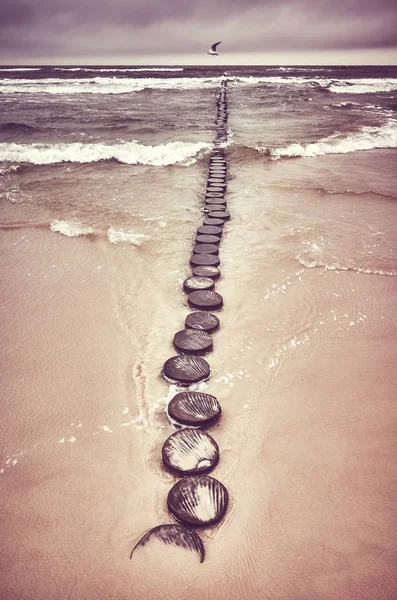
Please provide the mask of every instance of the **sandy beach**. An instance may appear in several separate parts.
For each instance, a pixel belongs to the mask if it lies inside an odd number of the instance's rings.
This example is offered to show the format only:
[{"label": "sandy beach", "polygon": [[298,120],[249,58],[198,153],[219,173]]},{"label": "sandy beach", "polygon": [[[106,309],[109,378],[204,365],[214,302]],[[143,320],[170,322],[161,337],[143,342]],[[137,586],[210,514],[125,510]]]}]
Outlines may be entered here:
[{"label": "sandy beach", "polygon": [[[269,166],[267,183],[260,183],[242,169],[231,183],[229,205],[234,217],[226,229],[222,248],[223,276],[217,288],[226,300],[211,362],[213,376],[208,388],[223,406],[223,421],[211,433],[221,448],[221,462],[213,474],[228,487],[232,502],[222,525],[202,532],[207,558],[201,565],[194,554],[152,542],[129,559],[131,548],[144,532],[157,524],[174,522],[166,512],[165,497],[175,478],[160,469],[161,444],[172,431],[163,411],[171,388],[160,376],[162,362],[173,353],[170,342],[187,312],[179,285],[186,268],[194,222],[186,222],[166,266],[143,252],[145,246],[111,245],[105,239],[69,238],[46,229],[8,230],[2,232],[2,334],[1,367],[3,375],[3,466],[0,481],[3,531],[1,596],[10,599],[53,598],[260,598],[279,599],[394,598],[397,588],[395,569],[396,422],[394,365],[396,356],[395,276],[303,265],[289,251],[295,240],[285,242],[286,236],[299,237],[299,222],[305,210],[313,216],[318,195],[306,192],[306,205],[296,217],[296,197],[267,186],[278,174]],[[339,199],[332,197],[328,212],[316,224],[327,223],[332,243],[331,214],[335,220]],[[388,200],[378,218],[386,228],[391,224]],[[366,226],[365,203],[356,219],[358,229]],[[156,242],[165,253],[171,236]],[[386,243],[395,242],[391,232]]]}]

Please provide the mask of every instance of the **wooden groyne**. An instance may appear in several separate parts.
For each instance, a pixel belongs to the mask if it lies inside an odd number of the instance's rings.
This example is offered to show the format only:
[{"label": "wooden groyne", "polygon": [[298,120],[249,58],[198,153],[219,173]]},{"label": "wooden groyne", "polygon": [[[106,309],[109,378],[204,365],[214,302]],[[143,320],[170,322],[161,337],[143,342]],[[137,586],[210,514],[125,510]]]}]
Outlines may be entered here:
[{"label": "wooden groyne", "polygon": [[[131,557],[136,549],[145,545],[153,539],[195,551],[202,563],[205,555],[203,542],[195,530],[212,526],[222,520],[228,508],[228,491],[220,481],[208,475],[220,461],[220,451],[216,442],[209,433],[204,430],[214,426],[221,417],[222,411],[218,400],[212,394],[189,390],[175,394],[167,408],[168,416],[174,424],[178,424],[182,428],[168,437],[162,447],[162,461],[164,468],[180,478],[169,491],[167,499],[168,512],[179,524],[167,524],[156,526],[144,535],[132,550]],[[188,305],[193,311],[186,318],[183,329],[175,333],[173,340],[174,347],[178,354],[169,358],[164,364],[162,374],[167,381],[182,386],[188,386],[210,379],[211,373],[210,365],[205,358],[213,349],[213,335],[220,326],[220,319],[212,312],[222,310],[223,298],[216,290],[216,283],[221,275],[219,253],[224,223],[230,219],[226,201],[228,160],[223,146],[227,139],[227,80],[222,79],[216,102],[217,110],[215,123],[216,135],[213,149],[210,155],[203,210],[204,214],[203,224],[198,227],[190,259],[191,275],[183,283]]]}]

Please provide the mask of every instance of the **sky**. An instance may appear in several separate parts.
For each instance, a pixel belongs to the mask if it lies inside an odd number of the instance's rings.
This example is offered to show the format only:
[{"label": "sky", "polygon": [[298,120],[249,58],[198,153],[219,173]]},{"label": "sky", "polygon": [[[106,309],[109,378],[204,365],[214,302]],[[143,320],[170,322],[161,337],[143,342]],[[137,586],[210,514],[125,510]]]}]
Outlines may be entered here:
[{"label": "sky", "polygon": [[[397,64],[397,0],[202,0],[198,1],[190,0],[0,0],[0,63],[13,65],[20,64],[213,64],[221,65],[244,64]],[[206,51],[211,44],[222,39],[218,57],[207,56]]]}]

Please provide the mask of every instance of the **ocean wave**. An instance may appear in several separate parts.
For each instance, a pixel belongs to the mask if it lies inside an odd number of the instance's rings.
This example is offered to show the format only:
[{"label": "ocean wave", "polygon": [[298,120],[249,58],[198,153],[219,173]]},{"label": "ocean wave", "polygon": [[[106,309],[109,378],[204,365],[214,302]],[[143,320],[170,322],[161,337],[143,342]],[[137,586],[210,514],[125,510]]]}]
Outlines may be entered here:
[{"label": "ocean wave", "polygon": [[324,108],[329,109],[343,109],[353,110],[368,111],[371,113],[375,112],[378,114],[383,113],[385,117],[390,117],[393,115],[393,111],[389,108],[378,105],[365,103],[361,103],[348,101],[344,101],[337,103],[330,103],[329,105],[325,105]]},{"label": "ocean wave", "polygon": [[134,141],[118,144],[84,143],[63,143],[51,145],[36,143],[32,144],[0,143],[0,161],[30,163],[38,165],[58,164],[63,162],[80,163],[89,163],[113,159],[125,164],[137,164],[159,166],[166,166],[174,164],[192,165],[202,153],[209,150],[212,146],[204,142],[191,143],[178,141],[156,146],[146,146]]},{"label": "ocean wave", "polygon": [[368,78],[364,79],[334,80],[324,80],[323,82],[319,81],[318,83],[328,89],[332,92],[342,94],[340,93],[361,94],[397,91],[397,78],[372,79]]},{"label": "ocean wave", "polygon": [[300,85],[304,85],[325,90],[331,92],[341,94],[362,94],[397,91],[397,78],[370,78],[348,79],[334,79],[306,77],[287,77],[283,78],[273,78],[275,83],[290,83]]},{"label": "ocean wave", "polygon": [[50,227],[51,231],[60,233],[68,237],[76,237],[80,236],[91,235],[94,233],[94,229],[91,227],[84,226],[79,223],[74,221],[69,221],[55,220],[50,223]]},{"label": "ocean wave", "polygon": [[15,172],[19,171],[21,167],[19,164],[15,164],[17,165],[10,165],[6,167],[0,167],[0,176],[2,176]]},{"label": "ocean wave", "polygon": [[320,78],[303,76],[290,76],[286,75],[270,76],[237,76],[226,77],[231,86],[265,85],[272,85],[283,86],[288,85],[314,88],[317,87],[326,87],[325,80]]},{"label": "ocean wave", "polygon": [[[219,85],[220,77],[169,77],[165,78],[147,77],[97,77],[70,78],[62,79],[54,77],[39,79],[19,79],[0,78],[0,93],[79,94],[83,93],[106,94],[116,94],[140,92],[146,89],[171,90],[184,90],[204,88],[213,88]],[[235,76],[226,77],[231,86],[264,85],[288,85],[312,88],[337,93],[361,94],[397,91],[397,78],[328,79],[323,77],[293,76],[284,75],[274,76]],[[170,68],[100,69],[91,70],[86,67],[67,68],[63,67],[57,67],[57,71],[72,72],[76,71],[85,72],[96,72],[111,73],[155,71],[178,71],[183,69]]]},{"label": "ocean wave", "polygon": [[19,72],[34,71],[38,71],[42,69],[39,67],[28,67],[12,68],[0,67],[0,71],[3,72]]},{"label": "ocean wave", "polygon": [[258,77],[255,76],[243,77],[236,76],[228,78],[229,82],[233,84],[252,85],[267,84],[290,85],[303,86],[322,89],[332,92],[337,93],[361,94],[397,91],[397,78],[379,78],[341,79],[329,79],[320,77],[288,76],[272,76],[268,77],[264,76]]},{"label": "ocean wave", "polygon": [[251,85],[270,84],[286,84],[305,85],[309,81],[308,78],[302,77],[276,76],[232,76],[227,78],[229,84],[237,86]]},{"label": "ocean wave", "polygon": [[32,198],[31,193],[21,190],[19,186],[14,186],[0,193],[0,198],[5,200],[11,204],[16,205],[23,204],[26,202],[31,202]]},{"label": "ocean wave", "polygon": [[344,101],[344,102],[330,104],[331,107],[338,108],[353,108],[357,107],[359,108],[363,108],[363,105],[359,103],[353,102]]},{"label": "ocean wave", "polygon": [[387,270],[373,267],[361,267],[353,265],[349,260],[350,264],[340,264],[339,262],[329,263],[323,260],[318,259],[314,260],[310,260],[302,256],[298,255],[296,258],[302,265],[308,268],[324,268],[325,270],[344,271],[354,271],[359,273],[368,274],[373,274],[391,276],[397,276],[397,270]]},{"label": "ocean wave", "polygon": [[127,77],[123,78],[111,77],[94,77],[90,78],[68,79],[49,78],[37,80],[27,79],[0,79],[0,93],[5,94],[13,93],[74,94],[88,93],[93,94],[112,94],[135,93],[146,89],[169,90],[185,90],[203,88],[213,88],[219,85],[219,77],[173,78],[133,78]]},{"label": "ocean wave", "polygon": [[341,134],[336,134],[312,143],[305,144],[295,143],[283,148],[268,148],[256,146],[255,149],[269,156],[274,160],[282,158],[305,157],[311,157],[332,154],[340,154],[384,148],[397,148],[397,123],[391,120],[382,126],[378,127],[363,126],[360,130],[345,137]]},{"label": "ocean wave", "polygon": [[53,71],[58,71],[73,72],[77,71],[88,72],[113,72],[117,73],[128,72],[180,72],[184,71],[184,68],[159,68],[161,67],[153,68],[122,68],[110,67],[106,68],[72,67],[55,67],[50,70]]},{"label": "ocean wave", "polygon": [[30,132],[36,131],[37,127],[23,123],[9,122],[4,123],[0,124],[0,132],[11,133],[17,133],[21,131],[25,133]]}]

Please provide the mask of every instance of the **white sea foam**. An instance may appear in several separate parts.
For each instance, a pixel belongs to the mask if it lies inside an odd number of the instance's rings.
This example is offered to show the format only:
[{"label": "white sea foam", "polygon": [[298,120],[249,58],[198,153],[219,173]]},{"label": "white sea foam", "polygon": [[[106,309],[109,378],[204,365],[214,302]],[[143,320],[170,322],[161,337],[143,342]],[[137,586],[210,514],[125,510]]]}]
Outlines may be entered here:
[{"label": "white sea foam", "polygon": [[31,67],[11,68],[1,68],[0,66],[0,71],[13,72],[17,72],[22,71],[20,72],[33,71],[37,71],[42,69],[39,67]]},{"label": "white sea foam", "polygon": [[337,93],[342,93],[361,94],[370,93],[389,92],[397,90],[397,78],[385,78],[379,79],[364,78],[360,79],[336,80],[322,80],[318,81],[319,84],[324,86],[332,92]]},{"label": "white sea foam", "polygon": [[111,77],[94,77],[92,78],[67,79],[49,78],[37,80],[27,79],[0,79],[0,93],[6,94],[11,93],[22,93],[69,94],[91,93],[96,94],[117,94],[139,92],[145,89],[172,90],[185,90],[203,88],[213,88],[219,86],[219,77],[198,78],[133,78],[127,77],[123,78]]},{"label": "white sea foam", "polygon": [[[145,89],[172,90],[185,90],[203,88],[213,88],[219,85],[220,77],[188,77],[184,78],[172,77],[165,78],[103,77],[89,77],[74,79],[45,78],[37,80],[27,79],[12,79],[4,78],[0,79],[0,93],[26,93],[71,94],[90,93],[99,94],[115,94],[139,92]],[[366,93],[389,92],[397,90],[397,78],[330,79],[317,77],[293,76],[251,76],[245,77],[233,76],[227,78],[230,84],[238,86],[253,85],[287,85],[320,88],[336,93],[362,94]],[[160,69],[137,68],[135,69],[124,69],[124,72],[151,71],[174,71],[178,69]],[[59,67],[58,70],[71,71],[91,71],[86,68],[63,68]],[[123,69],[97,69],[96,71],[109,72],[123,72]]]},{"label": "white sea foam", "polygon": [[228,78],[230,82],[235,85],[254,85],[267,84],[290,85],[316,87],[323,88],[335,93],[342,93],[359,94],[385,92],[397,91],[397,78],[371,78],[349,79],[333,79],[309,77],[284,76],[258,77],[253,76],[247,77],[239,77],[237,76]]},{"label": "white sea foam", "polygon": [[92,227],[87,227],[80,224],[74,221],[69,221],[55,220],[50,223],[50,229],[54,232],[58,232],[68,237],[75,237],[79,236],[92,234],[94,231]]},{"label": "white sea foam", "polygon": [[136,246],[141,246],[146,236],[143,234],[137,233],[131,230],[123,229],[109,228],[107,232],[107,237],[110,243],[116,244],[120,242],[127,242],[132,244]]},{"label": "white sea foam", "polygon": [[20,165],[16,164],[18,165],[10,165],[7,167],[1,167],[0,170],[0,176],[4,176],[5,175],[13,172],[17,172],[20,168]]},{"label": "white sea foam", "polygon": [[384,148],[397,148],[397,124],[395,120],[391,120],[379,127],[363,127],[358,131],[345,136],[338,133],[322,139],[316,142],[305,144],[295,143],[283,148],[272,149],[258,146],[255,147],[258,151],[271,156],[273,160],[285,157],[311,157],[332,154],[343,154],[357,151],[361,151]]},{"label": "white sea foam", "polygon": [[269,84],[279,84],[302,85],[307,84],[309,78],[299,77],[277,76],[245,76],[247,77],[239,76],[234,76],[228,78],[229,83],[236,86],[254,85]]},{"label": "white sea foam", "polygon": [[232,86],[263,85],[278,85],[276,86],[284,85],[308,87],[312,88],[320,85],[319,81],[322,82],[321,87],[326,87],[324,82],[327,80],[301,76],[286,76],[281,75],[277,76],[238,76],[228,77],[228,81]]},{"label": "white sea foam", "polygon": [[[55,220],[50,223],[51,231],[60,233],[68,237],[74,237],[90,235],[96,233],[98,236],[102,234],[100,231],[95,232],[93,227],[89,226],[85,226],[73,220]],[[141,246],[146,236],[128,229],[123,229],[109,228],[106,232],[106,237],[110,243],[115,244],[122,242],[127,242],[136,246]]]},{"label": "white sea foam", "polygon": [[177,164],[189,165],[194,163],[199,155],[211,148],[211,144],[203,142],[193,143],[178,141],[156,146],[144,145],[135,141],[111,145],[98,143],[72,143],[68,144],[64,143],[51,145],[43,144],[28,144],[0,143],[0,161],[8,161],[37,164],[38,165],[53,164],[65,162],[80,163],[88,163],[113,159],[126,164],[136,164],[162,166]]},{"label": "white sea foam", "polygon": [[361,103],[342,101],[344,102],[336,103],[329,105],[336,108],[352,108],[357,107],[361,108],[364,106],[360,104]]},{"label": "white sea foam", "polygon": [[283,83],[292,83],[302,85],[309,85],[312,87],[320,87],[334,93],[343,94],[360,94],[386,92],[397,91],[397,78],[370,78],[348,79],[307,78],[300,78],[294,77],[292,78],[279,78],[284,79]]}]

